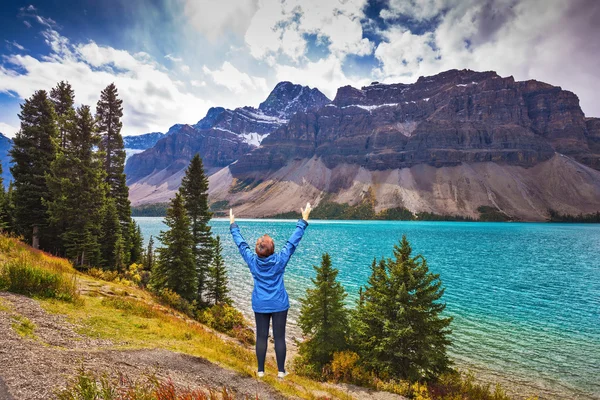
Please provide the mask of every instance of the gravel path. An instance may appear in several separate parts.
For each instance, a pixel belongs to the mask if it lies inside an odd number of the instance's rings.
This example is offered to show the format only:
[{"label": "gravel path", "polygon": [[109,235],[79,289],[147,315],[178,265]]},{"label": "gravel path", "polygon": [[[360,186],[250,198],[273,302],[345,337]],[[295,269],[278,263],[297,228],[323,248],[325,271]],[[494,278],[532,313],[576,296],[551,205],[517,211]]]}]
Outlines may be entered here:
[{"label": "gravel path", "polygon": [[[114,344],[108,340],[93,339],[77,333],[74,325],[68,322],[61,316],[46,313],[35,300],[22,296],[0,292],[0,298],[9,311],[0,311],[0,400],[32,400],[52,398],[56,390],[65,386],[67,379],[75,374],[78,367],[82,365],[87,369],[100,373],[106,372],[112,375],[122,373],[132,379],[141,379],[148,373],[156,373],[156,377],[170,377],[177,386],[194,389],[219,388],[226,387],[241,398],[248,396],[255,399],[256,395],[261,399],[281,399],[285,398],[269,386],[249,377],[243,376],[198,357],[162,350],[139,350],[125,351],[108,349]],[[17,334],[12,326],[17,316],[26,317],[36,325],[35,338],[24,338]]]}]

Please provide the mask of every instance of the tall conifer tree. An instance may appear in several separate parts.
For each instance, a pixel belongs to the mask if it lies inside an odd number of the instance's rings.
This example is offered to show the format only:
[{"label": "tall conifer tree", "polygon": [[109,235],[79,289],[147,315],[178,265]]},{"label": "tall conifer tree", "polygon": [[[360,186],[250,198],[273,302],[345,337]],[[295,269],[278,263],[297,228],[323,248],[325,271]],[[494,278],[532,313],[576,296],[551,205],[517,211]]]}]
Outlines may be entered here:
[{"label": "tall conifer tree", "polygon": [[115,270],[123,272],[125,267],[124,258],[124,254],[125,250],[117,208],[115,204],[115,200],[111,198],[107,198],[102,212],[101,239],[101,264],[104,269]]},{"label": "tall conifer tree", "polygon": [[316,372],[320,372],[324,366],[332,361],[333,353],[344,350],[348,347],[347,343],[349,330],[349,315],[344,303],[347,294],[337,278],[338,270],[332,267],[330,255],[326,253],[322,257],[321,265],[313,267],[317,274],[312,280],[314,288],[307,289],[306,296],[301,301],[300,316],[298,322],[303,334],[307,339],[300,344],[299,351],[305,362],[313,367]]},{"label": "tall conifer tree", "polygon": [[8,196],[4,187],[4,184],[2,176],[2,171],[3,173],[1,162],[0,165],[0,232],[8,232],[10,225],[10,217],[8,214]]},{"label": "tall conifer tree", "polygon": [[197,276],[192,248],[194,243],[191,231],[190,221],[185,208],[181,194],[177,193],[175,197],[172,199],[165,218],[165,223],[169,229],[162,232],[159,237],[160,241],[163,245],[158,251],[158,258],[151,277],[151,283],[154,288],[159,289],[167,288],[177,293],[183,298],[191,302],[196,299],[197,291]]},{"label": "tall conifer tree", "polygon": [[70,129],[65,140],[68,144],[52,163],[50,172],[47,176],[47,182],[54,198],[49,204],[49,213],[52,223],[60,232],[61,240],[65,253],[68,258],[74,259],[76,264],[100,265],[100,239],[102,220],[102,209],[105,200],[106,186],[104,179],[105,174],[100,156],[95,149],[99,142],[99,136],[96,132],[94,119],[88,106],[81,106],[77,111],[74,124]]},{"label": "tall conifer tree", "polygon": [[359,352],[363,365],[375,373],[395,379],[407,379],[413,381],[433,379],[448,368],[450,363],[446,351],[450,341],[448,336],[451,332],[449,328],[452,318],[440,315],[446,306],[440,300],[444,292],[438,275],[429,272],[426,260],[420,255],[413,257],[411,246],[404,235],[399,245],[394,246],[394,258],[373,263],[371,276],[359,302],[353,321],[353,340]]},{"label": "tall conifer tree", "polygon": [[130,250],[132,246],[131,241],[131,209],[128,197],[129,193],[124,172],[126,154],[125,153],[123,139],[120,132],[122,127],[121,119],[123,115],[122,101],[118,96],[118,90],[112,82],[102,92],[96,108],[97,127],[101,137],[99,148],[104,156],[104,168],[106,172],[106,182],[108,186],[108,196],[114,200],[120,222],[122,243],[126,250],[123,254],[124,262],[129,263],[131,254]]},{"label": "tall conifer tree", "polygon": [[154,265],[154,240],[152,234],[149,239],[144,262],[144,270],[149,271],[151,271]]},{"label": "tall conifer tree", "polygon": [[197,153],[192,159],[181,184],[180,191],[183,197],[186,209],[191,222],[191,230],[194,242],[193,249],[196,262],[195,262],[198,279],[198,289],[197,298],[199,305],[204,303],[203,295],[206,288],[206,282],[210,263],[213,252],[213,241],[209,224],[212,214],[209,209],[208,200],[208,179],[204,172],[202,159]]},{"label": "tall conifer tree", "polygon": [[20,113],[21,127],[13,141],[13,146],[10,152],[13,162],[11,170],[14,180],[14,187],[15,220],[17,232],[23,235],[27,241],[38,247],[48,250],[53,238],[48,233],[48,218],[46,202],[51,200],[49,190],[46,183],[45,175],[56,157],[58,132],[54,107],[45,90],[38,90],[22,104]]},{"label": "tall conifer tree", "polygon": [[61,149],[66,149],[68,145],[69,137],[74,125],[76,117],[74,107],[74,92],[69,82],[61,81],[51,90],[50,95],[52,101],[57,115],[57,124],[59,133],[58,144]]},{"label": "tall conifer tree", "polygon": [[208,273],[208,279],[206,283],[206,297],[214,304],[231,304],[231,300],[228,295],[229,293],[227,272],[222,255],[222,247],[220,238],[218,235],[213,241],[213,252],[212,261]]}]

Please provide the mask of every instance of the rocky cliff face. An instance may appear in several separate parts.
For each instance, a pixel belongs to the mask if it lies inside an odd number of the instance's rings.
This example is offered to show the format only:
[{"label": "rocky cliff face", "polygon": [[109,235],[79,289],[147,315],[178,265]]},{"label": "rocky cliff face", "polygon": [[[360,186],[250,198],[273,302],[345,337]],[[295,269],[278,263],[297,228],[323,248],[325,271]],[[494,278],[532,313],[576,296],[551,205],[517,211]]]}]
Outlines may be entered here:
[{"label": "rocky cliff face", "polygon": [[233,162],[260,144],[262,140],[272,132],[285,125],[296,112],[313,112],[331,101],[319,90],[286,82],[282,82],[276,86],[267,99],[258,108],[250,107],[242,107],[231,110],[220,107],[214,107],[209,110],[206,116],[193,126],[179,124],[173,125],[163,138],[158,141],[154,147],[148,149],[142,153],[133,155],[126,164],[127,181],[130,187],[130,197],[134,204],[151,201],[148,195],[150,188],[163,186],[178,187],[183,171],[194,154],[198,153],[202,156],[205,168],[210,173]]},{"label": "rocky cliff face", "polygon": [[237,134],[248,143],[258,147],[263,139],[275,130],[288,123],[289,119],[296,113],[316,111],[331,101],[317,89],[306,86],[296,85],[289,82],[280,82],[273,90],[265,101],[257,108],[246,106],[232,110],[221,107],[214,107],[209,110],[206,116],[193,126],[197,129],[217,129]]},{"label": "rocky cliff face", "polygon": [[205,168],[209,174],[236,161],[242,155],[250,151],[252,147],[233,133],[215,129],[198,130],[189,125],[183,125],[179,131],[160,140],[153,148],[136,155],[127,163],[125,171],[129,182],[135,182],[142,178],[151,176],[157,172],[163,172],[163,175],[169,172],[176,173],[187,167],[190,159],[197,153],[201,154]]},{"label": "rocky cliff face", "polygon": [[535,81],[517,82],[511,77],[503,78],[492,72],[482,72],[452,70],[430,77],[421,77],[416,83],[385,85],[376,83],[360,89],[349,87],[340,88],[333,102],[317,111],[297,114],[285,125],[266,138],[260,148],[241,158],[231,169],[234,176],[242,176],[249,171],[274,171],[282,167],[291,159],[320,158],[329,169],[341,163],[355,164],[370,170],[381,170],[411,167],[420,164],[427,164],[435,167],[454,166],[464,163],[493,162],[529,167],[549,159],[557,152],[571,156],[593,167],[595,137],[596,122],[586,120],[575,95],[558,87]]}]

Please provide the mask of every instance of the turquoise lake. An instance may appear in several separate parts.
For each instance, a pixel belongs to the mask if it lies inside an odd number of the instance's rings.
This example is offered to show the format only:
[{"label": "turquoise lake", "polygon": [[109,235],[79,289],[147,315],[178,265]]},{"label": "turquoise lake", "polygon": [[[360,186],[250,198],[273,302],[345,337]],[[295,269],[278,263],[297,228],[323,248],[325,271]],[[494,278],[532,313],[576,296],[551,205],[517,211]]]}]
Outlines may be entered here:
[{"label": "turquoise lake", "polygon": [[[287,267],[285,280],[291,303],[290,316],[291,337],[296,331],[293,325],[299,309],[298,299],[303,296],[323,252],[329,252],[334,266],[340,270],[339,278],[349,293],[349,305],[353,304],[359,289],[367,280],[373,258],[390,257],[395,243],[406,233],[415,253],[426,257],[431,271],[439,274],[445,287],[446,314],[454,316],[451,355],[457,366],[474,371],[476,375],[490,381],[500,381],[523,395],[535,393],[546,399],[600,399],[600,225],[571,224],[368,221],[310,221],[309,226],[299,247]],[[250,298],[253,284],[251,275],[245,266],[229,234],[229,221],[216,219],[211,222],[213,232],[221,236],[230,279],[231,294],[237,306],[251,317]],[[245,238],[252,245],[264,233],[272,235],[279,250],[294,229],[295,221],[239,219],[238,223]],[[150,235],[157,236],[163,227],[162,218],[137,217],[146,241]]]}]

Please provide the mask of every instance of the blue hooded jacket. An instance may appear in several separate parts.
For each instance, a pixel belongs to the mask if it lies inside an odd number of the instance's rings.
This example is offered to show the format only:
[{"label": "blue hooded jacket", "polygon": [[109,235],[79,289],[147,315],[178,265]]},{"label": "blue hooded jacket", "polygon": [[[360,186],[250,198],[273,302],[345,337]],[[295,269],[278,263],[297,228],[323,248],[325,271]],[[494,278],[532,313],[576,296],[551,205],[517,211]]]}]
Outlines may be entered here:
[{"label": "blue hooded jacket", "polygon": [[287,263],[297,247],[303,235],[308,223],[301,218],[297,224],[296,228],[289,240],[281,251],[265,258],[258,257],[251,249],[242,236],[239,227],[236,223],[231,224],[230,229],[233,239],[237,246],[244,260],[247,264],[254,279],[254,287],[252,295],[252,307],[255,313],[271,313],[283,311],[289,309],[289,302],[288,295],[284,286],[284,282],[283,277]]}]

